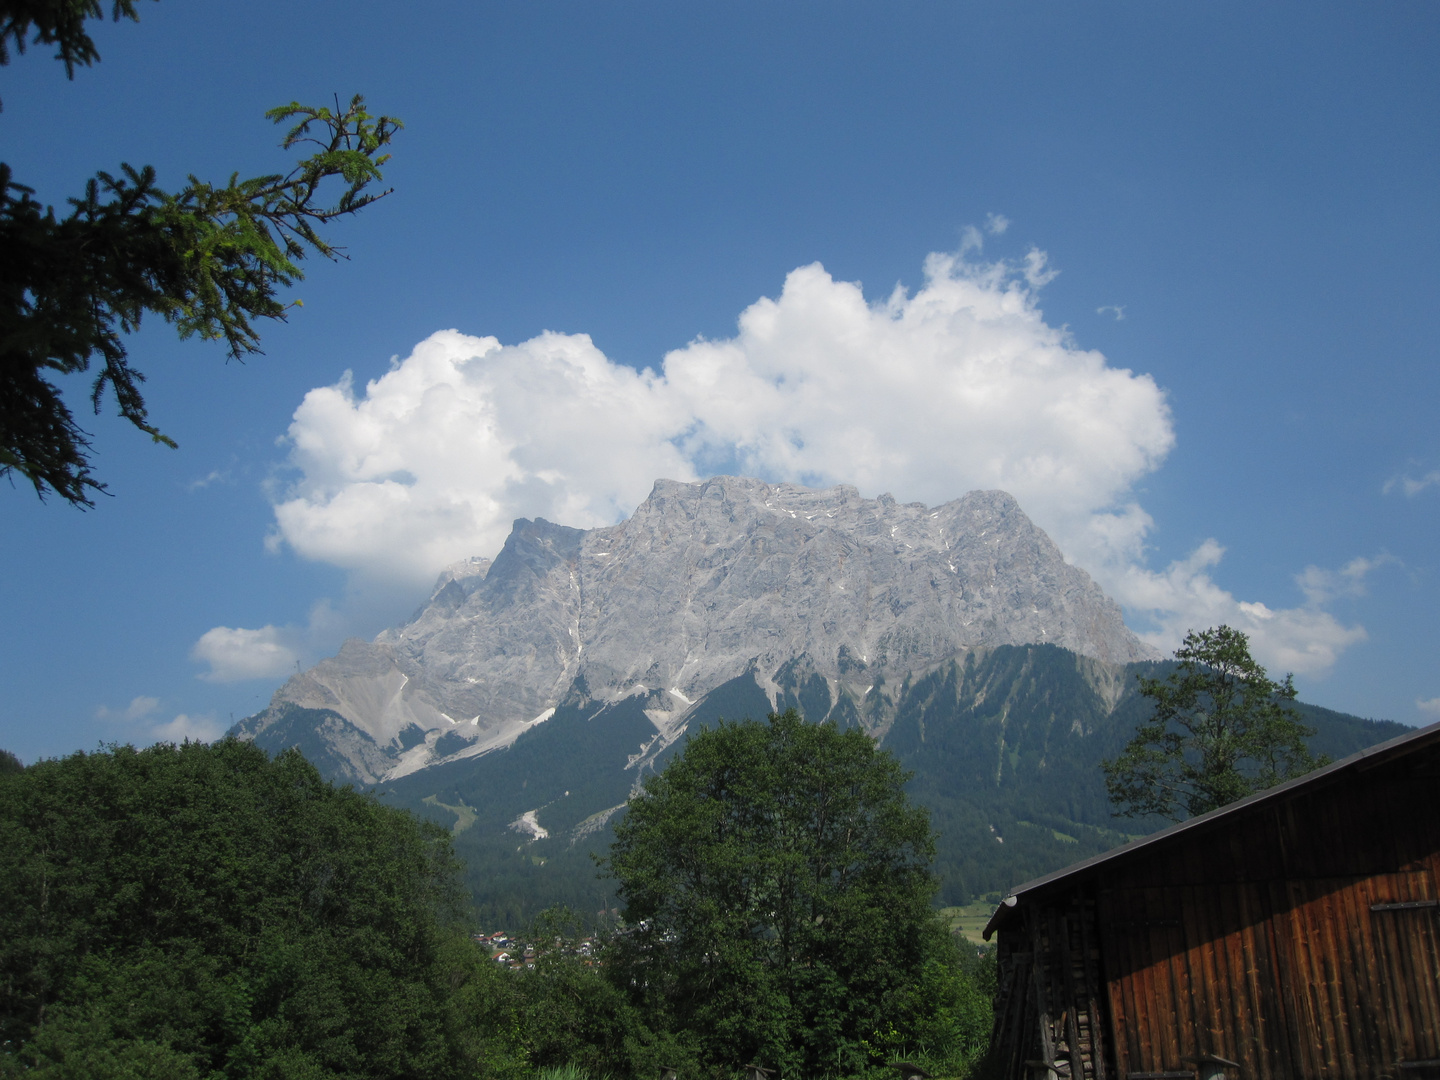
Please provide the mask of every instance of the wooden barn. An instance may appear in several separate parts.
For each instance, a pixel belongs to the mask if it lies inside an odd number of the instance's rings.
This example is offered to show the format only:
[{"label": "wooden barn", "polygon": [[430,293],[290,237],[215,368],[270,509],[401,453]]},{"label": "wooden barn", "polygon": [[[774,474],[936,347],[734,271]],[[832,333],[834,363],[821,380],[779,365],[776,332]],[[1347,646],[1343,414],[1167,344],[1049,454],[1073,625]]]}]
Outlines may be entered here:
[{"label": "wooden barn", "polygon": [[1176,1077],[1438,1080],[1440,1071],[1440,734],[1439,723],[1372,748],[1300,778],[1016,888],[998,909],[984,933],[997,934],[1000,982],[992,1049],[1005,1076],[1111,1080]]}]

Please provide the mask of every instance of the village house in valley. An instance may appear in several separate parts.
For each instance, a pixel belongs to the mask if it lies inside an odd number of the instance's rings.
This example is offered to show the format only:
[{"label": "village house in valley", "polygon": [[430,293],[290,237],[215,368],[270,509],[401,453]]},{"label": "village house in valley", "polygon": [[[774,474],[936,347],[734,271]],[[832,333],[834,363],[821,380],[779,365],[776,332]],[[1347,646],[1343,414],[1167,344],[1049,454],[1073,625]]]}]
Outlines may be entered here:
[{"label": "village house in valley", "polygon": [[993,1046],[1007,1078],[1052,1077],[1093,1080],[1222,1075],[1253,1080],[1345,1078],[1349,1080],[1435,1080],[1440,1077],[1440,729],[1440,723],[1378,745],[1330,766],[1017,888],[997,910],[984,934],[997,935],[1000,981]]}]

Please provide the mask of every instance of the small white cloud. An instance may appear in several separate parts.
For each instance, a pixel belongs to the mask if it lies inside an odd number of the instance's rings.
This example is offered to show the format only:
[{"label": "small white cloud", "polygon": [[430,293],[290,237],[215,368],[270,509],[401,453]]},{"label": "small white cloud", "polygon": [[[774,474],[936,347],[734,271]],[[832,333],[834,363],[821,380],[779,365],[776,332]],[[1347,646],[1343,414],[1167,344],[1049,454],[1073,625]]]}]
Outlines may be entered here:
[{"label": "small white cloud", "polygon": [[1416,699],[1416,707],[1423,712],[1438,716],[1440,716],[1440,697],[1428,699]]},{"label": "small white cloud", "polygon": [[97,719],[112,719],[130,721],[138,720],[153,713],[158,707],[160,703],[158,698],[142,695],[132,699],[128,706],[123,709],[113,710],[104,705],[97,706],[94,714]]},{"label": "small white cloud", "polygon": [[1005,233],[1011,223],[1009,219],[1002,214],[992,213],[988,213],[986,219],[985,229],[992,235],[998,236]]},{"label": "small white cloud", "polygon": [[1413,497],[1430,487],[1440,485],[1440,470],[1433,470],[1419,477],[1403,476],[1397,476],[1386,482],[1382,489],[1383,494],[1389,494],[1398,489],[1407,497]]},{"label": "small white cloud", "polygon": [[1116,321],[1123,321],[1125,317],[1125,305],[1104,305],[1096,309],[1096,315],[1103,315],[1107,313],[1111,313]]},{"label": "small white cloud", "polygon": [[[143,733],[150,738],[161,741],[180,742],[185,740],[209,742],[223,734],[224,726],[212,715],[193,716],[182,713],[165,722],[153,722],[147,726],[131,728],[136,736]],[[95,717],[135,725],[153,715],[160,707],[160,700],[154,696],[136,696],[124,709],[111,709],[104,705],[97,707]]]},{"label": "small white cloud", "polygon": [[256,678],[272,678],[286,673],[294,668],[299,654],[284,640],[289,633],[274,626],[268,625],[258,629],[231,628],[222,626],[214,627],[201,636],[191,650],[192,659],[210,664],[210,671],[197,676],[207,681],[230,682]]},{"label": "small white cloud", "polygon": [[213,715],[190,716],[182,713],[165,723],[154,725],[150,730],[150,735],[158,741],[171,742],[182,742],[186,740],[202,742],[211,742],[219,738],[225,730],[224,725]]},{"label": "small white cloud", "polygon": [[1028,285],[1033,289],[1041,289],[1059,275],[1059,271],[1048,267],[1048,255],[1037,248],[1032,247],[1025,257],[1023,263],[1023,275]]},{"label": "small white cloud", "polygon": [[966,225],[961,233],[961,241],[958,253],[962,259],[972,252],[978,253],[983,250],[984,240],[981,230],[973,225]]},{"label": "small white cloud", "polygon": [[160,703],[158,698],[147,696],[136,696],[127,707],[124,714],[126,719],[135,720],[148,715],[156,710]]},{"label": "small white cloud", "polygon": [[1294,578],[1310,604],[1318,607],[1339,598],[1355,598],[1366,594],[1365,577],[1379,567],[1400,561],[1393,556],[1383,553],[1373,559],[1357,557],[1338,570],[1331,570],[1310,565]]},{"label": "small white cloud", "polygon": [[228,473],[223,473],[218,470],[213,470],[204,477],[191,482],[187,486],[187,490],[192,492],[201,490],[217,482],[226,482],[229,478]]}]

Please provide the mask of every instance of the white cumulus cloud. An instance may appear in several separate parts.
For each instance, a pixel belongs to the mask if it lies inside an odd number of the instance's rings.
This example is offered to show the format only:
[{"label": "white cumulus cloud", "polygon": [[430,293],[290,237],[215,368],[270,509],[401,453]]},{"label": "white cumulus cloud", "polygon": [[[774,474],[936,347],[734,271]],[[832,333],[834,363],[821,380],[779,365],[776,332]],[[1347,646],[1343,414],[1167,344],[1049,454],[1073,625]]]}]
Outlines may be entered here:
[{"label": "white cumulus cloud", "polygon": [[[1056,273],[1036,248],[1016,263],[966,261],[980,246],[981,230],[970,229],[958,255],[930,255],[922,287],[868,302],[859,284],[834,280],[818,263],[791,271],[778,298],[760,298],[741,314],[734,338],[696,341],[665,356],[659,370],[638,371],[609,361],[585,335],[546,333],[515,346],[450,330],[434,334],[361,390],[349,377],[307,393],[288,430],[290,474],[272,492],[276,523],[268,542],[373,579],[425,585],[442,566],[468,555],[495,555],[516,517],[541,517],[582,528],[610,524],[632,511],[658,477],[687,480],[722,470],[817,485],[852,483],[868,494],[939,504],[975,489],[1006,489],[1078,564],[1153,628],[1152,639],[1168,650],[1190,628],[1227,622],[1251,631],[1264,662],[1297,672],[1320,670],[1365,631],[1343,626],[1313,602],[1285,611],[1238,600],[1215,584],[1209,573],[1223,550],[1214,540],[1161,573],[1144,568],[1144,539],[1153,522],[1133,496],[1136,483],[1162,463],[1175,438],[1166,396],[1150,376],[1115,367],[1044,320],[1036,294]],[[293,661],[273,628],[248,632],[216,627],[195,646],[216,679],[282,673]]]},{"label": "white cumulus cloud", "polygon": [[[689,458],[703,464],[735,456],[743,472],[821,484],[848,482],[873,495],[887,490],[904,499],[940,503],[974,489],[1005,489],[1073,555],[1096,543],[1135,548],[1148,522],[1128,499],[1134,481],[1157,467],[1175,440],[1164,395],[1149,376],[1109,367],[1100,353],[1076,348],[1063,331],[1047,326],[1030,290],[1004,265],[972,266],[944,256],[930,256],[924,287],[911,296],[898,288],[883,304],[868,305],[858,284],[834,281],[818,264],[792,271],[778,300],[762,299],[742,313],[736,338],[715,342],[698,341],[665,357],[665,382],[696,423],[682,442]],[[1028,261],[1021,274],[1038,273],[1044,258]]]},{"label": "white cumulus cloud", "polygon": [[288,635],[285,630],[268,625],[258,629],[235,628],[218,626],[204,633],[191,649],[191,658],[209,665],[211,669],[198,677],[212,682],[231,682],[257,678],[272,678],[292,670],[299,655],[285,639]]},{"label": "white cumulus cloud", "polygon": [[124,709],[111,709],[103,704],[95,709],[95,718],[119,722],[129,728],[135,737],[143,736],[158,741],[181,742],[185,740],[209,742],[223,735],[224,727],[214,715],[198,715],[178,714],[168,721],[150,720],[142,725],[158,711],[161,703],[157,697],[142,695],[134,697]]},{"label": "white cumulus cloud", "polygon": [[1440,717],[1440,696],[1429,699],[1416,699],[1416,707],[1423,712]]},{"label": "white cumulus cloud", "polygon": [[1169,652],[1188,630],[1227,624],[1248,634],[1255,658],[1278,672],[1314,674],[1326,671],[1346,648],[1367,638],[1362,626],[1346,626],[1314,603],[1280,610],[1259,602],[1244,602],[1217,584],[1208,571],[1220,562],[1224,550],[1213,538],[1202,543],[1188,558],[1173,562],[1164,572],[1151,571],[1137,564],[1107,567],[1098,574],[1103,585],[1124,606],[1131,617],[1148,620],[1152,628],[1140,635],[1162,650]]},{"label": "white cumulus cloud", "polygon": [[272,546],[285,542],[301,555],[371,575],[425,581],[448,563],[473,554],[497,552],[516,516],[541,517],[582,528],[610,524],[634,508],[657,477],[694,478],[690,464],[670,441],[694,422],[691,416],[676,412],[663,378],[610,362],[585,335],[546,334],[507,348],[492,337],[476,338],[452,330],[434,334],[357,396],[351,378],[308,392],[289,427],[290,459],[300,476],[276,503]]},{"label": "white cumulus cloud", "polygon": [[1018,269],[931,256],[924,288],[870,305],[858,284],[836,281],[817,264],[791,272],[778,299],[760,299],[741,315],[736,338],[696,342],[667,354],[660,372],[634,370],[606,359],[584,335],[545,334],[512,348],[454,331],[437,332],[358,395],[349,379],[307,393],[288,431],[296,480],[276,498],[273,545],[287,544],[302,555],[373,575],[427,579],[446,563],[477,552],[494,554],[517,516],[540,516],[585,528],[614,522],[632,510],[657,478],[691,479],[717,468],[817,484],[852,482],[866,491],[940,503],[978,487],[1007,489],[1069,548],[1116,544],[1136,549],[1150,520],[1128,499],[1132,483],[1158,465],[1174,442],[1168,408],[1152,378],[1108,366],[1100,353],[1081,349],[1045,322],[1024,279],[1047,272],[1038,254]]}]

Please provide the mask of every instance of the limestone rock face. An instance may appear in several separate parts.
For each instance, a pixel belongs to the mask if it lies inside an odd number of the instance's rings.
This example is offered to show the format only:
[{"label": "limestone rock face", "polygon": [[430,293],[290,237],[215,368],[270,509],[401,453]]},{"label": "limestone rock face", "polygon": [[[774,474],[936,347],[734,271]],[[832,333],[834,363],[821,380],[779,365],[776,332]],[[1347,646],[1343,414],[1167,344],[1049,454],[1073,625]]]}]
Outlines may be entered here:
[{"label": "limestone rock face", "polygon": [[[589,531],[521,518],[493,564],[476,558],[446,569],[429,600],[406,625],[383,632],[372,642],[348,641],[337,656],[286,682],[266,711],[237,725],[240,736],[260,737],[284,708],[316,710],[342,717],[375,743],[388,768],[372,754],[354,770],[376,780],[507,745],[575,692],[603,704],[639,693],[663,743],[678,736],[691,703],[748,670],[774,700],[776,674],[797,660],[828,685],[833,700],[862,698],[876,683],[896,681],[962,654],[1010,644],[1052,643],[1110,666],[1157,657],[1124,626],[1119,609],[1083,571],[1066,563],[1055,545],[1004,491],[974,492],[938,507],[864,499],[849,485],[819,490],[729,476],[696,483],[661,480],[629,520]],[[871,725],[885,725],[884,709],[867,713]]]}]

